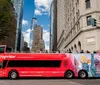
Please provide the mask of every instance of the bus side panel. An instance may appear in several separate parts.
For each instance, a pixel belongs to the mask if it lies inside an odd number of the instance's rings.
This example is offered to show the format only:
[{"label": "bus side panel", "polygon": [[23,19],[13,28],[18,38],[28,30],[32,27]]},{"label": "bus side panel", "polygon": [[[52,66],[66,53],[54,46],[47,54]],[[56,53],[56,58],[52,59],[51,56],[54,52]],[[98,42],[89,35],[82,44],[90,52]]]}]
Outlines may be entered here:
[{"label": "bus side panel", "polygon": [[61,75],[61,73],[60,68],[25,68],[27,69],[23,68],[24,69],[20,68],[22,69],[18,70],[20,78],[21,77],[25,77],[29,76],[34,77],[63,77],[63,75]]},{"label": "bus side panel", "polygon": [[75,57],[74,59],[74,55],[70,54],[66,54],[67,59],[67,63],[66,70],[70,70],[74,72],[74,73],[75,78],[77,76],[77,72],[75,67],[75,63],[78,61],[74,62]]},{"label": "bus side panel", "polygon": [[95,68],[96,72],[96,77],[100,77],[100,54],[94,54],[94,65],[96,69]]},{"label": "bus side panel", "polygon": [[[19,74],[19,77],[64,77],[64,68],[62,66],[64,65],[62,65],[62,58],[63,56],[61,57],[61,59],[59,59],[57,58],[57,59],[55,59],[55,60],[61,60],[61,64],[60,67],[47,67],[45,68],[45,67],[25,67],[23,68],[23,67],[7,67],[4,69],[8,72],[6,72],[7,74],[6,77],[8,77],[8,74],[11,70],[17,70]],[[52,60],[52,58],[48,59],[47,58],[44,58],[44,59],[42,58],[42,60]],[[32,60],[35,60],[35,59],[32,59]],[[39,60],[41,60],[41,58]],[[25,61],[26,59],[24,59]],[[55,55],[54,55],[55,58]],[[64,56],[65,56],[65,55]],[[15,60],[16,60],[16,59]],[[20,60],[20,59],[19,59]],[[22,59],[21,60],[22,60]],[[29,60],[30,60],[30,59]],[[37,60],[37,59],[36,60]],[[54,59],[53,60],[54,60]]]},{"label": "bus side panel", "polygon": [[75,70],[75,71],[77,74],[78,76],[78,72],[81,70],[83,70],[87,71],[88,75],[88,77],[95,77],[96,75],[95,76],[96,73],[94,65],[94,58],[95,57],[91,56],[91,54],[72,54],[74,60],[73,61],[74,66]]}]

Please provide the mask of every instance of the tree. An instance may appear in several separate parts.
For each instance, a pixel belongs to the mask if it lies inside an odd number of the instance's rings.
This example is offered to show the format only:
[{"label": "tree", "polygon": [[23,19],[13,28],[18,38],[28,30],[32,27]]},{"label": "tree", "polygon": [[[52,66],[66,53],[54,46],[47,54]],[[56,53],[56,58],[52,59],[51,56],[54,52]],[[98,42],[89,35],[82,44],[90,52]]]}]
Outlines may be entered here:
[{"label": "tree", "polygon": [[12,34],[16,34],[16,19],[14,14],[14,10],[10,0],[0,0],[0,40],[6,39],[4,38],[7,37],[14,35]]}]

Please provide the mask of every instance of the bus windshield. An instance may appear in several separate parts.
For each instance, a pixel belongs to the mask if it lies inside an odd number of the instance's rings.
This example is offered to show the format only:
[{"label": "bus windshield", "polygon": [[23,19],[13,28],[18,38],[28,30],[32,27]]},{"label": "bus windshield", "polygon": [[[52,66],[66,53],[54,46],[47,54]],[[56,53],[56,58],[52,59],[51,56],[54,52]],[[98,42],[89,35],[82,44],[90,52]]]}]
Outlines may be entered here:
[{"label": "bus windshield", "polygon": [[4,67],[3,66],[3,63],[1,61],[0,63],[0,68]]}]

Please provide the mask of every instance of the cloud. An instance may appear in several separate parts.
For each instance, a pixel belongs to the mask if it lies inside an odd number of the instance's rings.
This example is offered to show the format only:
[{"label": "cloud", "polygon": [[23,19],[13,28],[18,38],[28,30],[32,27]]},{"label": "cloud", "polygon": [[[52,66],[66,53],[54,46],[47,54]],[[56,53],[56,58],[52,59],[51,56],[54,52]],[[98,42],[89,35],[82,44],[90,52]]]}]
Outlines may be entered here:
[{"label": "cloud", "polygon": [[50,33],[46,30],[43,30],[43,38],[45,42],[49,42]]},{"label": "cloud", "polygon": [[35,15],[42,15],[41,11],[36,9],[35,11]]},{"label": "cloud", "polygon": [[41,25],[42,28],[44,25]]},{"label": "cloud", "polygon": [[[50,11],[50,7],[52,0],[34,0],[35,6],[36,6],[35,13],[35,15],[38,15],[42,14],[43,15],[47,15]],[[39,13],[36,12],[38,10]]]},{"label": "cloud", "polygon": [[49,51],[49,45],[45,45],[45,49]]},{"label": "cloud", "polygon": [[43,29],[43,39],[45,43],[45,49],[48,50],[49,50],[49,44],[48,44],[50,40],[49,37],[50,39],[50,33],[46,30]]},{"label": "cloud", "polygon": [[28,25],[28,21],[26,20],[22,20],[22,22],[23,26]]},{"label": "cloud", "polygon": [[28,44],[29,46],[30,42],[30,35],[31,29],[27,29],[24,33],[23,31],[24,38],[24,42],[25,40]]}]

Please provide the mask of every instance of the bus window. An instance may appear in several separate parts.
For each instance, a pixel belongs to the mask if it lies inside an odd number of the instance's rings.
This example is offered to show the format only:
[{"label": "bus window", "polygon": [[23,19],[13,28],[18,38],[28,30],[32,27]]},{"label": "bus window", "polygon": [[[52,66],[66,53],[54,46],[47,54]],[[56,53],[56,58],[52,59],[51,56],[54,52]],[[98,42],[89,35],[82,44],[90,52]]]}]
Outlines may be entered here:
[{"label": "bus window", "polygon": [[1,47],[0,48],[0,53],[4,53],[4,46],[3,46]]},{"label": "bus window", "polygon": [[8,63],[8,67],[37,67],[35,68],[39,67],[37,68],[42,67],[46,67],[44,68],[51,67],[60,67],[61,63],[61,60],[10,60]]},{"label": "bus window", "polygon": [[7,60],[4,60],[3,63],[3,70],[6,66],[7,62]]},{"label": "bus window", "polygon": [[3,65],[1,61],[0,63],[0,67],[1,69]]}]

